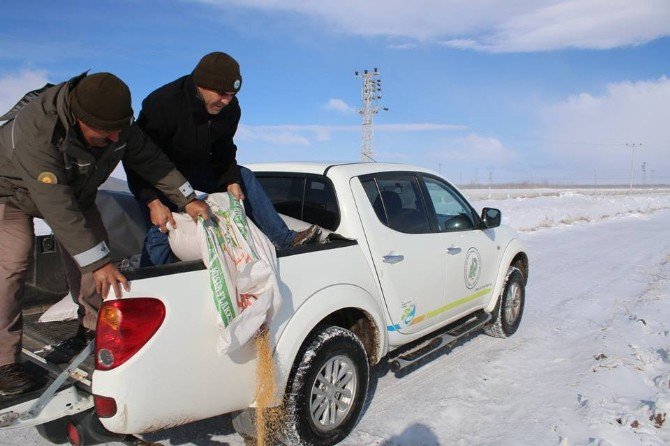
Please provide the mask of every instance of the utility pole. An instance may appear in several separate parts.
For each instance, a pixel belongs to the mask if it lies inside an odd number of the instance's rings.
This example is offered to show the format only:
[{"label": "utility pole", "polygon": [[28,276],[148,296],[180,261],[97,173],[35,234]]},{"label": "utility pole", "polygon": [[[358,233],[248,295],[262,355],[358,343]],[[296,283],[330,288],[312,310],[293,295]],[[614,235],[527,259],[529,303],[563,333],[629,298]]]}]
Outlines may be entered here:
[{"label": "utility pole", "polygon": [[[363,84],[361,92],[361,97],[363,105],[358,111],[362,118],[362,136],[361,159],[364,162],[375,161],[373,157],[373,116],[377,114],[380,108],[374,104],[382,98],[381,79],[373,79],[381,75],[376,67],[372,71],[366,69],[361,73],[355,70],[355,76],[363,79]],[[381,110],[388,111],[388,108],[382,106]]]},{"label": "utility pole", "polygon": [[633,173],[634,157],[635,149],[637,148],[641,148],[643,144],[639,143],[626,143],[625,146],[631,148],[631,159],[630,174],[630,178],[629,193],[632,192],[633,180]]},{"label": "utility pole", "polygon": [[642,163],[641,167],[643,176],[643,180],[642,182],[643,186],[646,186],[646,162],[642,162]]}]

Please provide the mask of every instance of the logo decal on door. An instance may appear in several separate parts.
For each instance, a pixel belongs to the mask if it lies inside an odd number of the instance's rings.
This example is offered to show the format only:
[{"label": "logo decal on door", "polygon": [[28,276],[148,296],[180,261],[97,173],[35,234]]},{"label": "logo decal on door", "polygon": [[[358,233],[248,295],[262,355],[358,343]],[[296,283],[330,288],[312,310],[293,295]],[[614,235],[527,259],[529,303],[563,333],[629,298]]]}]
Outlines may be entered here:
[{"label": "logo decal on door", "polygon": [[477,283],[479,279],[481,271],[481,257],[478,251],[472,246],[468,251],[465,258],[464,273],[465,284],[468,289],[472,289]]},{"label": "logo decal on door", "polygon": [[413,302],[409,301],[402,304],[403,312],[401,316],[401,326],[409,326],[412,321],[416,315],[416,307]]}]

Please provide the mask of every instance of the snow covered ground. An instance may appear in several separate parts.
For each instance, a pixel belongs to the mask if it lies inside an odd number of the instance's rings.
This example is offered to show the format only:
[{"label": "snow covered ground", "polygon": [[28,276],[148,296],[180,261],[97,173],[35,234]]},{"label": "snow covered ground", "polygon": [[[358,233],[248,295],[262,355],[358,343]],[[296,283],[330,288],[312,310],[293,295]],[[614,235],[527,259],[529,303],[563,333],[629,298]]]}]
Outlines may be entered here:
[{"label": "snow covered ground", "polygon": [[[643,191],[630,195],[625,191],[551,191],[540,194],[465,190],[477,208],[488,206],[501,208],[505,222],[518,229],[529,250],[530,272],[525,313],[519,331],[510,339],[497,339],[482,335],[473,336],[399,377],[390,372],[385,362],[375,368],[367,406],[355,431],[341,444],[350,446],[373,445],[395,446],[544,445],[569,446],[646,445],[670,445],[670,241],[670,191]],[[242,439],[234,433],[229,417],[223,416],[149,435],[150,440],[173,445],[243,445]],[[47,445],[32,429],[0,432],[1,445]]]}]

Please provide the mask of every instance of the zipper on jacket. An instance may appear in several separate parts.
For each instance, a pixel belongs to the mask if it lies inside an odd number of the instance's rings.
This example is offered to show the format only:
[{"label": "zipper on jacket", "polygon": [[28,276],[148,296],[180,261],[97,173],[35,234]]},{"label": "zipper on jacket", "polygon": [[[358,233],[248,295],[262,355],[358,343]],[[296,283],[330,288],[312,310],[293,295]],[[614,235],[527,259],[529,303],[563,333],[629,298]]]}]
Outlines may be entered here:
[{"label": "zipper on jacket", "polygon": [[211,120],[210,118],[207,122],[208,126],[208,135],[207,133],[208,140],[207,142],[209,149],[210,162],[213,154],[212,147],[211,142],[210,144],[211,138]]}]

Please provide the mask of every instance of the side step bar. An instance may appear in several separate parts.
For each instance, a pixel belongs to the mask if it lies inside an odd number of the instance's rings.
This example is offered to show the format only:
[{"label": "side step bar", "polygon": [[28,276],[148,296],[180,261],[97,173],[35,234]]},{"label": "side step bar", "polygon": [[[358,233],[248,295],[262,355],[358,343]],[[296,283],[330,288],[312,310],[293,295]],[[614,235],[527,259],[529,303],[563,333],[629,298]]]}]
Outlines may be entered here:
[{"label": "side step bar", "polygon": [[410,350],[402,353],[396,357],[390,359],[389,365],[392,372],[397,372],[419,361],[435,351],[482,327],[492,319],[491,315],[480,310],[461,322],[445,331],[437,334],[421,342],[416,346]]}]

